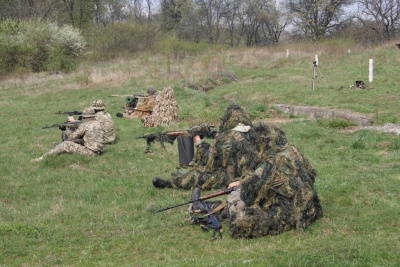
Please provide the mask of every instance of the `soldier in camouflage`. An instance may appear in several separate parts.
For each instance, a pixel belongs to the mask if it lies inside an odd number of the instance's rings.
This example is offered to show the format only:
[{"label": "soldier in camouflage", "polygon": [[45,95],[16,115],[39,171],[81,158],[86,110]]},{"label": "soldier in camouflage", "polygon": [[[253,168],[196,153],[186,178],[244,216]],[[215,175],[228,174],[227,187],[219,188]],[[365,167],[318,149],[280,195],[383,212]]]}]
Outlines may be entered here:
[{"label": "soldier in camouflage", "polygon": [[114,123],[112,118],[110,114],[104,110],[106,106],[103,100],[93,100],[91,108],[95,111],[96,115],[96,119],[104,125],[104,136],[105,144],[113,144],[115,140],[115,136]]},{"label": "soldier in camouflage", "polygon": [[[266,235],[275,235],[291,229],[303,230],[324,213],[314,186],[316,172],[308,161],[296,147],[289,143],[284,132],[274,124],[259,123],[253,124],[243,110],[238,105],[230,105],[222,117],[218,135],[215,145],[215,151],[200,143],[204,149],[197,150],[193,169],[185,173],[172,176],[171,187],[190,189],[194,187],[192,198],[194,200],[200,197],[200,189],[211,189],[229,187],[238,187],[229,195],[225,211],[230,221],[230,235],[235,238],[251,238]],[[205,212],[204,207],[198,203],[193,209]]]},{"label": "soldier in camouflage", "polygon": [[[61,125],[60,130],[65,130],[68,136],[70,141],[65,141],[59,144],[39,158],[33,159],[32,162],[41,161],[47,156],[52,154],[57,155],[64,153],[76,153],[89,156],[98,155],[102,154],[104,150],[104,126],[100,122],[95,119],[95,114],[94,110],[90,108],[85,108],[82,113],[83,121],[75,131],[73,131],[64,128],[66,127]],[[79,144],[83,142],[83,145]]]},{"label": "soldier in camouflage", "polygon": [[261,161],[258,156],[263,154],[257,153],[258,146],[245,138],[242,132],[233,130],[239,123],[250,128],[251,121],[240,107],[236,105],[229,106],[227,111],[221,119],[220,130],[215,141],[215,147],[202,140],[195,142],[196,151],[191,168],[179,168],[177,172],[173,173],[171,181],[166,181],[159,178],[153,178],[153,185],[157,187],[181,188],[189,190],[195,187],[199,187],[204,190],[225,188],[231,183],[241,178],[243,174],[249,170],[253,170]]}]

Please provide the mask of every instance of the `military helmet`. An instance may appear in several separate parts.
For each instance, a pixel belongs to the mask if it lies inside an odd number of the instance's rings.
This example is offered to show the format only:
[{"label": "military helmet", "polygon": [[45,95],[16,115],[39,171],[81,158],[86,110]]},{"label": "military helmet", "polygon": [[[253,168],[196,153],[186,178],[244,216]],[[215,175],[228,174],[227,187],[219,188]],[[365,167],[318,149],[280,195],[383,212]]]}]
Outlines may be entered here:
[{"label": "military helmet", "polygon": [[85,118],[95,117],[95,110],[92,108],[85,108],[82,113],[82,117]]},{"label": "military helmet", "polygon": [[148,95],[152,95],[156,93],[156,89],[150,86],[147,88],[147,93]]},{"label": "military helmet", "polygon": [[106,106],[103,100],[94,100],[92,103],[92,108],[95,110],[104,110]]}]

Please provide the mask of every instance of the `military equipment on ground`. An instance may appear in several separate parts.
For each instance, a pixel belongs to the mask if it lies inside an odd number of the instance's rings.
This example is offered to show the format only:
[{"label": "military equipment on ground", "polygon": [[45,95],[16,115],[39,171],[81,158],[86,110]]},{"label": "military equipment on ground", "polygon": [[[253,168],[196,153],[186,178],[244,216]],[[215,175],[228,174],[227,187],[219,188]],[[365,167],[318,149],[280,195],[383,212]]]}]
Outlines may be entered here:
[{"label": "military equipment on ground", "polygon": [[203,203],[206,208],[207,212],[207,218],[192,217],[192,221],[197,222],[203,225],[201,229],[208,230],[209,228],[213,229],[212,240],[214,240],[217,232],[222,239],[222,232],[221,234],[222,227],[219,222],[217,216],[211,209],[210,205],[205,200],[209,199],[223,195],[228,194],[238,189],[238,187],[232,187],[226,189],[215,192],[201,196],[197,199],[192,200],[182,203],[170,206],[156,211],[156,213],[161,212],[178,207],[199,201]]},{"label": "military equipment on ground", "polygon": [[135,110],[139,102],[139,99],[144,98],[150,97],[147,95],[142,93],[138,93],[130,96],[127,96],[125,99],[126,104],[125,108],[128,110]]},{"label": "military equipment on ground", "polygon": [[202,138],[213,138],[218,131],[211,129],[215,127],[214,125],[204,123],[200,125],[190,127],[188,130],[176,131],[164,131],[156,133],[150,133],[140,136],[135,139],[142,138],[146,139],[147,147],[145,153],[150,152],[151,144],[152,143],[158,140],[163,148],[165,142],[172,144],[174,143],[175,139],[179,136],[187,135],[194,136],[198,135]]}]

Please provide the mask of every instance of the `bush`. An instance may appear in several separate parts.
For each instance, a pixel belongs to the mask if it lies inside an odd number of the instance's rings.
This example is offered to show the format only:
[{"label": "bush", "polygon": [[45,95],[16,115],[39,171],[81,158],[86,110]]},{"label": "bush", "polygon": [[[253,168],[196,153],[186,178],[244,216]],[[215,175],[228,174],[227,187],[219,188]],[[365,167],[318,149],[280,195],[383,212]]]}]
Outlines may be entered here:
[{"label": "bush", "polygon": [[79,30],[75,29],[68,25],[60,27],[53,23],[44,21],[37,20],[23,21],[19,22],[10,20],[0,22],[0,56],[1,60],[0,69],[7,72],[12,72],[17,68],[29,70],[34,72],[49,71],[70,71],[75,68],[78,57],[82,54],[86,44]]},{"label": "bush", "polygon": [[152,51],[158,35],[158,31],[155,27],[148,25],[133,24],[132,22],[127,21],[125,22],[121,22],[105,25],[107,26],[95,26],[89,29],[85,33],[86,38],[88,41],[88,50],[90,50],[89,59],[98,60],[108,60],[140,52],[150,52]]},{"label": "bush", "polygon": [[357,124],[348,120],[348,119],[336,117],[332,117],[334,118],[326,118],[318,119],[318,124],[326,128],[334,128],[332,129],[339,128],[344,128],[357,125]]}]

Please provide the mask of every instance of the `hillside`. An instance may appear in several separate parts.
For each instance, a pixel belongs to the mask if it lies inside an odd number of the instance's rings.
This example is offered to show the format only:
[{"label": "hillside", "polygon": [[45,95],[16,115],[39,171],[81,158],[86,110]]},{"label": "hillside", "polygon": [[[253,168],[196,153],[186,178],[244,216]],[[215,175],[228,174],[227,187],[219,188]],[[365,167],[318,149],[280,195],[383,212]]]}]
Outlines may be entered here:
[{"label": "hillside", "polygon": [[[368,130],[346,131],[355,125],[344,119],[307,119],[302,116],[287,115],[274,108],[275,103],[343,109],[371,115],[374,126],[400,122],[400,116],[397,72],[400,61],[399,51],[393,44],[365,50],[338,40],[334,43],[289,45],[275,48],[211,50],[204,54],[188,55],[170,59],[160,55],[139,55],[135,58],[98,63],[84,63],[78,71],[68,74],[21,74],[3,78],[0,83],[1,145],[0,182],[0,265],[11,266],[297,266],[400,266],[398,233],[400,210],[400,138],[397,134]],[[247,240],[230,238],[227,230],[222,240],[210,241],[211,234],[183,220],[187,208],[183,207],[156,214],[155,210],[189,200],[191,192],[182,190],[160,190],[151,185],[151,178],[157,176],[167,179],[175,169],[178,157],[176,145],[166,144],[167,152],[157,143],[152,146],[153,153],[144,154],[146,142],[134,137],[163,130],[180,130],[205,122],[219,125],[219,118],[230,103],[236,103],[245,109],[253,119],[277,123],[285,132],[290,142],[300,149],[317,171],[316,187],[324,209],[324,216],[301,233],[293,231],[279,235]],[[39,163],[29,162],[51,148],[53,142],[60,142],[59,129],[40,129],[45,125],[65,121],[64,115],[55,115],[57,111],[81,110],[95,99],[102,99],[113,116],[117,135],[116,144],[108,146],[104,155],[90,158],[79,155],[52,156]],[[124,97],[109,97],[144,92],[149,85],[159,90],[171,85],[179,108],[179,122],[156,128],[142,128],[139,120],[114,117],[124,107]],[[319,71],[312,91],[313,63],[315,53],[319,55]],[[374,81],[368,84],[368,60],[374,58]],[[367,89],[349,88],[358,79],[367,83]],[[207,84],[207,91],[189,88],[194,84]],[[228,229],[228,222],[222,222],[224,229]]]}]

